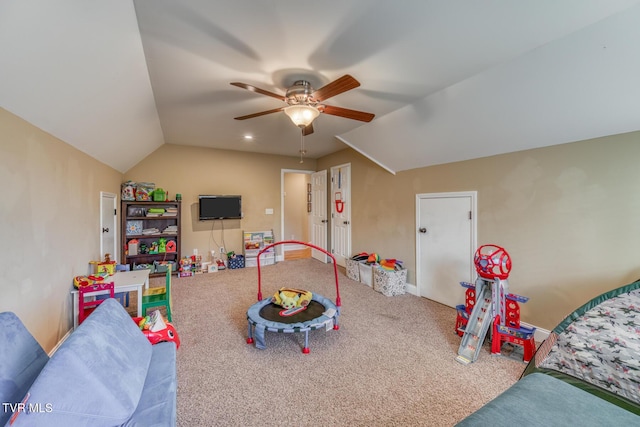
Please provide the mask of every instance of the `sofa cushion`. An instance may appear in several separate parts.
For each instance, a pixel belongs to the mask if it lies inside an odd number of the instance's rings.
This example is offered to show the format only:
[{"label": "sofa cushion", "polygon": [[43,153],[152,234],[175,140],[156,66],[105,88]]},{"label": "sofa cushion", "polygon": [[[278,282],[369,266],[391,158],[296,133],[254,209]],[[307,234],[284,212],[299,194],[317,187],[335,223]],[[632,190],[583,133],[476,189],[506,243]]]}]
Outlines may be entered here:
[{"label": "sofa cushion", "polygon": [[[16,404],[21,402],[27,391],[31,386],[49,359],[49,357],[15,314],[11,312],[2,312],[0,316],[0,402],[8,404]],[[0,426],[4,426],[15,409],[9,408],[5,411],[5,404],[0,412]]]},{"label": "sofa cushion", "polygon": [[90,426],[94,427],[119,425],[125,423],[135,411],[141,396],[152,354],[151,345],[121,305],[112,298],[103,303],[78,327],[53,355],[40,374],[29,391],[27,405],[34,405],[35,411],[20,413],[12,427],[27,426]]},{"label": "sofa cushion", "polygon": [[131,418],[124,426],[176,426],[176,420],[176,345],[172,342],[163,342],[152,346],[153,352],[149,369],[143,392],[138,407]]}]

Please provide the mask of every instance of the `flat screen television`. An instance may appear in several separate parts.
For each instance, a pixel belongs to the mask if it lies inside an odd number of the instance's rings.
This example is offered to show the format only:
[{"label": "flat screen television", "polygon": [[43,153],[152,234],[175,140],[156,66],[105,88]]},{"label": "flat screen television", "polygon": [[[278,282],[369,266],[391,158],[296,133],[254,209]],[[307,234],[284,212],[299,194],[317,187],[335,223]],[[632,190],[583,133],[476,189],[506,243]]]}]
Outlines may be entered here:
[{"label": "flat screen television", "polygon": [[242,219],[241,199],[241,195],[199,195],[199,220],[228,219]]}]

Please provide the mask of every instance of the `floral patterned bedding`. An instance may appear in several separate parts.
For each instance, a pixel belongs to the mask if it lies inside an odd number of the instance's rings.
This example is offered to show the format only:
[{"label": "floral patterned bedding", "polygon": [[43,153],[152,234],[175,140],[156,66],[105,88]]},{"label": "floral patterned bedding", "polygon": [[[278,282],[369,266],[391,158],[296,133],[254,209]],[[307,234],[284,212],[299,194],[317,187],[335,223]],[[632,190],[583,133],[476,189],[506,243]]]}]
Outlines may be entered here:
[{"label": "floral patterned bedding", "polygon": [[556,341],[546,358],[536,363],[538,367],[556,370],[580,379],[640,404],[640,288],[611,298],[604,301],[582,314],[555,337]]}]

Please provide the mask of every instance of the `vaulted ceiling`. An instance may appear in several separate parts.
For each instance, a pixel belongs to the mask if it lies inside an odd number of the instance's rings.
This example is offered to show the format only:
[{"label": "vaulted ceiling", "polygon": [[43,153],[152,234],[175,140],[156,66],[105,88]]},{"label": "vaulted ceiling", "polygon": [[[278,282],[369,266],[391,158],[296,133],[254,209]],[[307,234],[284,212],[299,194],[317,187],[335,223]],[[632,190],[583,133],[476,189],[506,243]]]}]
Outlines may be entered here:
[{"label": "vaulted ceiling", "polygon": [[0,0],[0,106],[123,173],[165,143],[299,156],[301,133],[282,111],[240,121],[236,117],[287,106],[282,100],[232,86],[230,82],[242,82],[282,96],[294,80],[307,80],[317,89],[346,74],[353,75],[362,85],[326,100],[329,105],[373,113],[376,117],[369,123],[322,113],[314,122],[314,132],[303,139],[308,157],[316,158],[350,146],[391,172],[640,130],[640,0],[456,0],[329,0],[321,1],[299,0],[95,0]]}]

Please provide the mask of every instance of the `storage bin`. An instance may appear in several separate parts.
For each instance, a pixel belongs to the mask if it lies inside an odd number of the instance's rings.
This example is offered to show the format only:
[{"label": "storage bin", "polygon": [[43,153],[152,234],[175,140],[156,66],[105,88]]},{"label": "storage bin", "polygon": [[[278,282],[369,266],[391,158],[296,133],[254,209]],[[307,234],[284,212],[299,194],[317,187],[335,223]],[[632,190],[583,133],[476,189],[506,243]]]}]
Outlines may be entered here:
[{"label": "storage bin", "polygon": [[357,261],[352,259],[346,259],[346,269],[347,277],[352,280],[356,281],[360,281],[359,264],[361,263]]},{"label": "storage bin", "polygon": [[157,188],[152,192],[152,197],[154,202],[162,202],[166,200],[166,195],[165,191],[161,188]]},{"label": "storage bin", "polygon": [[171,265],[172,271],[174,273],[176,269],[173,261],[154,261],[154,272],[157,273],[166,273],[167,270],[169,265]]},{"label": "storage bin", "polygon": [[154,273],[154,264],[145,264],[147,263],[139,264],[135,264],[134,262],[133,270],[139,270],[148,269],[150,270],[150,274]]},{"label": "storage bin", "polygon": [[152,194],[155,188],[155,183],[140,182],[136,184],[135,201],[151,201]]},{"label": "storage bin", "polygon": [[360,282],[367,285],[371,287],[372,285],[372,265],[367,264],[363,263],[358,263],[359,274],[360,278]]},{"label": "storage bin", "polygon": [[387,270],[377,267],[374,270],[374,277],[373,286],[374,290],[381,293],[386,296],[394,296],[401,295],[406,293],[406,283],[407,271],[406,269],[394,270]]},{"label": "storage bin", "polygon": [[126,182],[121,184],[121,199],[124,201],[131,201],[135,200],[136,183],[132,181],[128,181]]},{"label": "storage bin", "polygon": [[228,268],[231,269],[235,269],[244,268],[245,266],[245,259],[243,255],[236,255],[228,259]]}]

